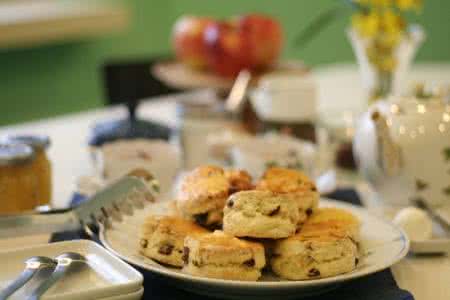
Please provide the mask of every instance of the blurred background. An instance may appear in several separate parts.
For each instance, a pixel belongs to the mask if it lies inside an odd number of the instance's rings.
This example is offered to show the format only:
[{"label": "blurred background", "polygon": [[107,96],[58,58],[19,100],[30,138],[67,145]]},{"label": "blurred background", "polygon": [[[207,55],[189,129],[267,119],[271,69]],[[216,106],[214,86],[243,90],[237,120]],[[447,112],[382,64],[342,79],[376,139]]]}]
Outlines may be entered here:
[{"label": "blurred background", "polygon": [[[88,3],[92,5],[94,1],[88,0],[21,1],[0,0],[0,100],[2,115],[0,119],[0,125],[12,124],[25,121],[85,110],[102,106],[106,97],[102,84],[100,68],[106,61],[118,59],[135,59],[157,57],[170,57],[172,53],[169,37],[173,23],[181,14],[207,15],[215,17],[223,17],[250,12],[260,12],[269,14],[277,18],[284,28],[286,41],[281,58],[300,59],[310,66],[348,62],[355,60],[349,41],[345,36],[344,30],[349,23],[350,9],[346,12],[348,16],[339,17],[326,27],[305,46],[300,49],[294,45],[293,38],[323,11],[333,6],[342,5],[341,1],[331,0],[310,1],[302,0],[251,0],[241,1],[237,0],[219,1],[189,0],[114,0],[96,1],[104,6],[111,7],[111,11],[106,10],[98,24],[86,18],[86,24],[82,23],[83,34],[77,34],[76,30],[69,34],[47,39],[34,38],[32,34],[33,26],[26,27],[27,17],[33,18],[33,14],[45,17],[46,9],[27,10],[38,2],[57,2],[67,7],[68,14],[72,8]],[[421,15],[411,14],[412,19],[423,25],[427,34],[427,40],[418,51],[417,60],[422,62],[439,61],[450,61],[449,19],[450,1],[428,0],[423,7]],[[14,11],[24,24],[22,29],[27,34],[22,34],[23,40],[6,39],[2,28],[7,32],[9,23],[14,22]],[[13,5],[21,2],[23,6]]]},{"label": "blurred background", "polygon": [[[221,196],[257,186],[276,190],[294,194],[306,203],[316,203],[320,196],[365,206],[371,214],[389,218],[403,228],[411,240],[411,251],[425,256],[408,255],[405,264],[398,264],[393,268],[398,287],[410,291],[416,299],[449,300],[450,260],[448,254],[438,261],[436,255],[450,250],[450,21],[450,1],[438,0],[84,0],[0,0],[0,237],[3,214],[77,206],[84,201],[99,201],[93,195],[123,177],[138,177],[155,190],[155,178],[160,184],[161,198],[175,199],[181,178],[189,171],[207,164],[223,167],[225,171],[195,171],[187,183],[200,188],[215,175],[226,188]],[[370,245],[381,251],[357,266],[373,268],[375,261],[393,262],[384,246],[407,247],[405,239],[382,232],[387,226],[370,236]],[[389,271],[355,297],[394,299],[398,289]],[[221,223],[221,208],[215,205],[207,211],[180,212],[201,225]],[[20,238],[15,242],[0,239],[0,249],[33,244]],[[157,253],[170,255],[173,246],[165,243]],[[103,221],[110,211],[107,204],[101,211]],[[50,237],[46,234],[34,243],[47,243]],[[311,268],[309,276],[320,275],[319,269]],[[116,211],[119,188],[113,193]],[[373,229],[362,221],[365,234]],[[21,235],[7,227],[7,235]],[[81,208],[83,215],[98,216]],[[0,267],[0,287],[5,278]],[[313,212],[313,204],[304,213]],[[152,286],[149,292],[159,294]],[[132,239],[127,233],[127,246]],[[268,215],[278,213],[279,207]]]}]

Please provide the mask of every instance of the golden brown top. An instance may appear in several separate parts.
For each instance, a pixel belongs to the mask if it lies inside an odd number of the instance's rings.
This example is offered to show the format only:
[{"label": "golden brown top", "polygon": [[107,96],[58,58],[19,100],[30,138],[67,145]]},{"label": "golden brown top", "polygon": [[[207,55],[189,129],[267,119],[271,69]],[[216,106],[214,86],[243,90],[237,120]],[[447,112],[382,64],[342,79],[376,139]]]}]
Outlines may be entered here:
[{"label": "golden brown top", "polygon": [[239,264],[254,268],[261,269],[265,264],[264,248],[262,244],[239,239],[221,231],[214,231],[216,232],[196,236],[188,235],[184,241],[184,246],[189,249],[190,259],[200,264],[227,265],[227,266]]},{"label": "golden brown top", "polygon": [[323,241],[332,241],[350,237],[349,232],[345,228],[339,227],[331,227],[326,224],[305,224],[300,231],[300,232],[288,239],[308,240]]},{"label": "golden brown top", "polygon": [[225,170],[225,175],[229,182],[230,186],[230,194],[233,193],[241,191],[253,189],[252,178],[250,174],[247,171],[243,170]]},{"label": "golden brown top", "polygon": [[222,231],[217,230],[212,233],[202,235],[197,237],[197,241],[198,241],[201,247],[219,247],[223,249],[242,249],[244,248],[253,249],[257,251],[264,251],[262,244],[255,242],[248,241],[239,239],[231,235],[227,234]]},{"label": "golden brown top", "polygon": [[183,179],[177,201],[184,201],[211,200],[218,197],[228,197],[229,183],[222,168],[214,166],[201,166],[192,171]]},{"label": "golden brown top", "polygon": [[345,227],[360,228],[360,220],[355,216],[351,213],[343,209],[335,208],[319,208],[313,213],[307,221],[308,224],[320,224],[318,223],[328,224],[328,226],[337,227]]},{"label": "golden brown top", "polygon": [[262,177],[256,185],[256,189],[265,190],[269,190],[278,193],[290,193],[310,191],[316,191],[316,188],[313,182],[306,175],[301,172],[296,170],[276,167],[274,167],[266,170]]},{"label": "golden brown top", "polygon": [[299,233],[292,237],[293,239],[308,240],[326,241],[340,239],[347,237],[353,238],[355,234],[359,231],[360,221],[351,213],[345,210],[337,208],[318,208],[307,220],[302,227]]},{"label": "golden brown top", "polygon": [[208,231],[200,226],[191,221],[186,220],[179,217],[173,216],[151,215],[145,219],[142,230],[142,234],[151,234],[157,230],[165,231],[169,231],[176,234],[183,235],[196,235],[206,233],[208,233]]}]

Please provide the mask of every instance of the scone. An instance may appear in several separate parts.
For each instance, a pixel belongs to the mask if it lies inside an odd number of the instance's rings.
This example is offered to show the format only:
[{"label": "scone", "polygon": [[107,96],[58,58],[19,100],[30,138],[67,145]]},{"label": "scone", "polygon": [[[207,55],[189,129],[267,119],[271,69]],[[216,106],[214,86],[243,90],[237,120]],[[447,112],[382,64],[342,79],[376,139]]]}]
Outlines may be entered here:
[{"label": "scone", "polygon": [[268,190],[277,193],[284,194],[288,194],[297,200],[299,207],[300,218],[299,223],[302,224],[307,218],[310,215],[317,209],[319,201],[319,194],[314,183],[305,175],[300,171],[284,168],[274,167],[266,170],[261,179],[256,183],[256,189],[261,190]]},{"label": "scone", "polygon": [[254,190],[250,191],[244,191],[236,193],[229,197],[224,209],[223,230],[227,233],[239,237],[266,238],[284,238],[294,234],[296,231],[299,220],[299,211],[297,201],[291,197],[282,194],[278,194],[268,191],[261,191]]},{"label": "scone", "polygon": [[217,231],[204,235],[198,235],[196,236],[188,235],[185,240],[184,245],[184,264],[183,271],[192,275],[206,277],[232,280],[255,281],[261,276],[261,270],[265,265],[264,247],[258,243],[238,239],[221,231]]},{"label": "scone", "polygon": [[230,186],[229,193],[230,195],[237,192],[246,190],[250,190],[253,189],[252,179],[251,175],[247,172],[243,170],[225,170],[225,175],[229,182]]},{"label": "scone", "polygon": [[162,263],[177,267],[183,267],[183,262],[182,258],[183,254],[184,240],[187,235],[195,236],[201,234],[207,233],[208,231],[192,222],[172,216],[155,216],[151,215],[146,218],[141,231],[140,246],[140,253],[145,256]]},{"label": "scone", "polygon": [[346,228],[338,226],[328,226],[331,224],[321,223],[309,223],[309,219],[303,226],[299,233],[286,239],[277,241],[274,249],[274,253],[270,262],[273,272],[281,277],[292,280],[301,280],[323,278],[349,272],[355,269],[358,262],[358,253],[357,246]]},{"label": "scone", "polygon": [[212,227],[221,224],[223,213],[222,211],[228,195],[230,186],[223,169],[219,167],[211,166],[203,166],[195,169],[191,172],[183,179],[177,199],[177,206],[179,210],[186,218],[191,219],[203,226]]},{"label": "scone", "polygon": [[351,213],[343,209],[328,207],[330,208],[318,208],[310,217],[307,221],[307,225],[317,225],[321,224],[325,227],[332,228],[339,228],[347,231],[348,235],[356,242],[358,243],[360,239],[359,235],[360,229],[361,224],[359,219]]}]

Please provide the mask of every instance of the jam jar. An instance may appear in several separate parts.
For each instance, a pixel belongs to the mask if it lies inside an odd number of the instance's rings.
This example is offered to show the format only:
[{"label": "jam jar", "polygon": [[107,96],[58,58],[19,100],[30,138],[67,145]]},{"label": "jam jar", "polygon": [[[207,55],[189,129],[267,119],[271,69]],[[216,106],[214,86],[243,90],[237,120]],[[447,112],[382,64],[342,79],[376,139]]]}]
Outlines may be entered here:
[{"label": "jam jar", "polygon": [[46,151],[50,145],[50,137],[43,135],[12,135],[7,137],[7,141],[12,143],[16,143],[25,144],[29,146],[34,150],[35,156],[34,160],[32,162],[32,169],[34,173],[38,176],[38,184],[36,192],[37,198],[37,206],[47,205],[50,203],[52,195],[52,172],[50,160],[48,158]]},{"label": "jam jar", "polygon": [[35,153],[32,147],[25,144],[21,144],[6,142],[0,142],[0,214],[15,213],[28,210],[33,209],[38,205],[38,196],[39,176],[34,170]]}]

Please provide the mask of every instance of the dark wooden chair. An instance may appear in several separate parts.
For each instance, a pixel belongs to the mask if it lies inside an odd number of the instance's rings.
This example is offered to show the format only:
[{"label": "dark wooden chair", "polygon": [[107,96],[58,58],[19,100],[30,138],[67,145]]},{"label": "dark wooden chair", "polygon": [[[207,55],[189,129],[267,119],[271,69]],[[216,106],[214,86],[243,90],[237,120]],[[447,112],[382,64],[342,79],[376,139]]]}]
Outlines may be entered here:
[{"label": "dark wooden chair", "polygon": [[89,142],[90,145],[99,146],[104,143],[120,139],[144,138],[157,139],[168,139],[170,135],[170,129],[164,125],[136,118],[136,113],[140,100],[147,98],[173,93],[179,91],[166,85],[153,76],[150,71],[153,64],[165,58],[155,58],[153,59],[125,60],[111,60],[102,65],[100,69],[103,82],[106,105],[114,105],[121,104],[126,105],[129,113],[127,119],[121,120],[113,120],[95,124]]}]

